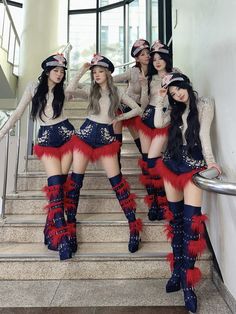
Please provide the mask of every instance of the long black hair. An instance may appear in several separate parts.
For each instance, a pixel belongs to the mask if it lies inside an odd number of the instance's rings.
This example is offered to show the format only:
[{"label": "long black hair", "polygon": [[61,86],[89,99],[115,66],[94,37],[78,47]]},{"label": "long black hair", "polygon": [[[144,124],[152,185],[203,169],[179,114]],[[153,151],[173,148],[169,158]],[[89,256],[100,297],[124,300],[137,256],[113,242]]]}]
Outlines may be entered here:
[{"label": "long black hair", "polygon": [[169,54],[159,52],[153,52],[152,54],[151,52],[148,68],[148,94],[150,94],[150,84],[152,80],[153,75],[159,74],[158,73],[158,71],[154,68],[153,64],[153,60],[155,53],[157,53],[160,57],[160,58],[166,62],[166,72],[170,73],[171,72],[173,71],[173,65],[171,57]]},{"label": "long black hair", "polygon": [[[183,125],[182,116],[186,108],[186,104],[174,100],[168,90],[168,96],[170,105],[172,110],[170,115],[171,119],[167,147],[167,151],[173,158],[178,159],[181,157],[182,152],[181,148],[183,144],[183,141],[181,129],[182,125]],[[187,117],[187,128],[184,135],[187,143],[187,152],[191,155],[193,148],[197,145],[202,150],[199,134],[200,129],[200,125],[198,116],[197,101],[197,93],[193,90],[192,86],[187,83],[183,82],[174,82],[172,86],[174,86],[188,90],[189,98],[189,113]]]},{"label": "long black hair", "polygon": [[[32,102],[31,117],[35,120],[37,114],[42,121],[42,114],[44,114],[44,112],[47,102],[46,96],[48,93],[49,88],[48,87],[48,74],[49,74],[51,70],[55,68],[55,66],[51,66],[53,67],[47,67],[41,74],[41,75],[38,80],[39,80],[39,84],[37,88],[36,92],[33,98],[32,97]],[[53,112],[53,119],[54,119],[60,116],[63,107],[65,96],[63,87],[66,75],[64,71],[64,76],[60,83],[56,84],[54,88],[53,87],[53,92],[54,96],[52,104]]]}]

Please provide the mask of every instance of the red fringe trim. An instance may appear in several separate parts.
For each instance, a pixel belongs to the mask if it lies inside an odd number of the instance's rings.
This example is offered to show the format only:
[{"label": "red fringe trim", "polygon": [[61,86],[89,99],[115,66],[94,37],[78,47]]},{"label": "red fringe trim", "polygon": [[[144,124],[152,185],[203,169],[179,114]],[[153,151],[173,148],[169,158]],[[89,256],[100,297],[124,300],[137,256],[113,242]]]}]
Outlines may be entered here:
[{"label": "red fringe trim", "polygon": [[149,206],[151,206],[155,199],[155,196],[153,195],[146,195],[144,198],[144,202]]},{"label": "red fringe trim", "polygon": [[122,126],[125,127],[131,126],[135,128],[135,129],[137,128],[136,125],[137,124],[136,121],[138,117],[138,116],[128,119],[124,120],[122,120]]},{"label": "red fringe trim", "polygon": [[164,230],[165,235],[166,233],[167,240],[172,240],[174,236],[173,232],[173,228],[170,224],[166,224]]},{"label": "red fringe trim", "polygon": [[138,118],[140,119],[136,119],[136,128],[141,131],[148,137],[153,138],[157,136],[168,136],[168,134],[169,126],[168,126],[164,128],[158,128],[152,129],[145,125],[142,121],[140,117]]},{"label": "red fringe trim", "polygon": [[204,224],[207,219],[208,219],[207,215],[200,215],[198,216],[193,216],[192,219],[191,229],[195,232],[202,234],[204,233],[205,229],[205,228]]},{"label": "red fringe trim", "polygon": [[36,146],[35,144],[33,150],[35,155],[40,159],[41,159],[43,155],[53,157],[59,159],[61,159],[63,155],[67,154],[68,153],[72,153],[74,148],[74,146],[72,138],[70,140],[61,146],[60,147],[42,146],[37,144]]},{"label": "red fringe trim", "polygon": [[136,205],[135,198],[136,198],[136,194],[132,193],[131,193],[128,198],[120,201],[120,206],[121,204],[122,208],[128,208],[135,209]]},{"label": "red fringe trim", "polygon": [[[60,206],[59,208],[51,209],[49,208],[48,212],[48,216],[47,216],[49,220],[53,220],[56,214],[59,214],[64,215],[63,212],[62,208]],[[61,206],[61,203],[60,204]]]},{"label": "red fringe trim", "polygon": [[168,206],[164,206],[164,220],[165,218],[168,222],[169,221],[173,220],[174,216],[172,212],[170,210]]},{"label": "red fringe trim", "polygon": [[169,182],[174,187],[179,190],[181,190],[185,187],[188,182],[192,180],[192,176],[196,173],[206,168],[196,169],[195,169],[187,173],[177,175],[170,170],[166,167],[161,159],[159,159],[156,164],[155,168],[159,176],[160,176],[165,180]]},{"label": "red fringe trim", "polygon": [[52,241],[52,245],[54,246],[58,246],[60,244],[61,240],[62,237],[65,236],[70,236],[68,231],[67,228],[67,227],[56,228],[54,227],[53,229],[49,230],[49,237],[50,237]]},{"label": "red fringe trim", "polygon": [[74,135],[72,138],[74,145],[74,149],[82,153],[89,158],[91,162],[94,162],[104,156],[111,156],[115,155],[119,152],[121,144],[120,145],[119,141],[114,141],[113,143],[105,145],[101,147],[95,148],[93,148],[80,139],[78,136]]},{"label": "red fringe trim", "polygon": [[138,165],[141,169],[146,170],[148,169],[147,164],[147,162],[142,160],[143,159],[139,159],[138,161]]},{"label": "red fringe trim", "polygon": [[166,205],[167,207],[167,200],[166,196],[157,196],[157,201],[158,205]]},{"label": "red fringe trim", "polygon": [[75,236],[76,234],[76,224],[74,223],[67,223],[67,226],[68,232],[71,236]]},{"label": "red fringe trim", "polygon": [[55,185],[51,186],[44,186],[42,189],[42,191],[47,195],[45,196],[49,199],[52,197],[56,197],[58,194],[61,188],[61,185]]},{"label": "red fringe trim", "polygon": [[202,275],[200,269],[196,267],[193,268],[195,269],[188,269],[186,273],[186,278],[188,287],[194,287],[196,284],[197,283],[201,280]]},{"label": "red fringe trim", "polygon": [[130,190],[130,187],[128,182],[122,177],[122,178],[121,182],[114,186],[112,189],[119,194],[121,194],[128,190]]},{"label": "red fringe trim", "polygon": [[142,231],[143,224],[141,219],[139,219],[141,218],[137,219],[133,222],[130,222],[129,224],[130,232],[133,233],[136,231]]},{"label": "red fringe trim", "polygon": [[206,240],[203,238],[201,238],[197,240],[193,240],[189,241],[188,246],[188,250],[190,255],[193,256],[201,255],[206,248],[207,244],[206,246]]},{"label": "red fringe trim", "polygon": [[152,181],[153,181],[150,177],[149,175],[143,175],[143,174],[139,176],[139,179],[140,183],[144,185],[144,186],[151,185],[152,185]]},{"label": "red fringe trim", "polygon": [[169,253],[167,256],[167,260],[170,264],[171,273],[172,271],[173,273],[174,265],[174,254],[173,253]]}]

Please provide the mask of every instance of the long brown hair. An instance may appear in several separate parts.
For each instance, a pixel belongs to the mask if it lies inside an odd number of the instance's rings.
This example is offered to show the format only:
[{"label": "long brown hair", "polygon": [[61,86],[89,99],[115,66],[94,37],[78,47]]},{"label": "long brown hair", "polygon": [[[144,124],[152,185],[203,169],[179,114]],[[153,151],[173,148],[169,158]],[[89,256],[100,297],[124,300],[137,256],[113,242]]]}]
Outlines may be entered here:
[{"label": "long brown hair", "polygon": [[[109,91],[110,105],[108,114],[110,118],[115,118],[117,111],[120,107],[120,102],[117,88],[114,84],[113,82],[113,78],[109,70],[104,67],[102,67],[104,70],[106,74],[108,90]],[[91,85],[89,99],[88,111],[93,113],[94,114],[99,114],[101,109],[99,103],[99,101],[101,97],[100,89],[100,85],[94,81],[92,69],[91,71]]]}]

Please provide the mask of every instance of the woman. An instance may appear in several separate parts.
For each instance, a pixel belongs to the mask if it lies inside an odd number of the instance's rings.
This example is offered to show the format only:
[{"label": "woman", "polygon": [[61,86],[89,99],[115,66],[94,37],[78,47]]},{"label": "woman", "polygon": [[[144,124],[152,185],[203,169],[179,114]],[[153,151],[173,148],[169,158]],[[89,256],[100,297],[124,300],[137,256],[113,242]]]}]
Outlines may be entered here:
[{"label": "woman", "polygon": [[183,288],[185,305],[188,310],[195,313],[197,309],[197,298],[193,290],[194,284],[200,280],[201,274],[200,270],[194,266],[197,256],[202,253],[206,246],[204,235],[204,223],[206,216],[201,214],[202,191],[192,183],[192,175],[203,169],[215,167],[220,173],[221,171],[214,158],[212,151],[210,139],[210,128],[214,113],[213,105],[207,98],[199,98],[196,92],[194,92],[188,77],[179,73],[172,73],[163,78],[163,87],[167,90],[171,109],[171,117],[168,141],[166,149],[163,156],[163,160],[159,160],[157,164],[157,169],[159,174],[163,179],[169,205],[170,213],[170,223],[166,229],[168,238],[172,238],[172,245],[173,253],[168,256],[173,272],[171,277],[166,286],[166,291],[169,292],[179,291],[181,286]]},{"label": "woman", "polygon": [[169,104],[166,95],[162,95],[160,92],[162,78],[168,73],[172,71],[172,63],[168,47],[157,40],[152,46],[150,52],[151,57],[150,62],[150,66],[148,78],[149,88],[149,104],[144,111],[142,118],[137,121],[141,143],[142,151],[142,161],[139,162],[142,170],[141,182],[145,185],[148,194],[145,198],[145,202],[149,205],[148,217],[151,221],[163,219],[167,203],[166,200],[163,182],[154,170],[157,161],[161,156],[163,147],[167,140],[168,128],[170,120]]},{"label": "woman", "polygon": [[64,213],[64,185],[72,160],[72,153],[73,149],[72,142],[72,136],[74,133],[74,128],[63,113],[64,98],[65,100],[64,87],[65,73],[67,61],[62,55],[58,54],[49,57],[43,61],[41,65],[43,70],[39,78],[39,82],[32,82],[28,84],[20,102],[16,109],[0,132],[0,139],[13,127],[16,122],[22,115],[27,106],[32,102],[31,116],[34,120],[37,119],[40,125],[38,136],[38,143],[34,148],[35,154],[42,160],[47,176],[48,186],[43,187],[50,203],[46,206],[48,211],[46,223],[44,231],[45,242],[50,250],[58,250],[61,260],[71,258],[73,245],[73,229],[70,224],[70,220],[68,218],[68,224],[65,220]]},{"label": "woman", "polygon": [[[135,59],[136,63],[135,66],[129,69],[124,73],[117,75],[113,77],[114,82],[128,82],[128,87],[126,92],[128,96],[132,98],[143,110],[148,103],[147,92],[147,88],[146,77],[148,73],[148,67],[150,56],[150,46],[149,42],[143,39],[136,40],[131,49],[131,56]],[[117,124],[116,129],[117,138],[122,144],[122,130],[121,132],[122,125],[127,126],[129,130],[140,153],[141,153],[141,145],[138,132],[135,126],[136,116],[135,118],[127,119],[118,125]],[[122,112],[127,112],[131,109],[123,104]]]},{"label": "woman", "polygon": [[[117,154],[120,148],[120,144],[117,140],[113,128],[118,121],[131,118],[140,114],[141,110],[135,102],[123,92],[114,86],[111,74],[115,69],[111,61],[105,57],[100,55],[95,55],[90,63],[85,63],[81,70],[69,84],[66,91],[69,96],[83,97],[90,100],[88,108],[89,114],[86,120],[73,138],[75,147],[73,155],[73,172],[71,176],[71,192],[74,196],[76,207],[78,206],[80,190],[82,186],[85,171],[89,161],[100,160],[112,187],[129,223],[130,232],[130,236],[128,248],[132,253],[138,250],[139,242],[139,234],[142,226],[140,218],[136,220],[135,211],[136,211],[134,199],[135,195],[130,193],[129,185],[122,175],[120,171]],[[89,68],[91,71],[91,84],[90,91],[86,87],[79,83],[80,79]],[[118,110],[121,106],[121,102],[132,108],[129,112],[117,115]]]}]

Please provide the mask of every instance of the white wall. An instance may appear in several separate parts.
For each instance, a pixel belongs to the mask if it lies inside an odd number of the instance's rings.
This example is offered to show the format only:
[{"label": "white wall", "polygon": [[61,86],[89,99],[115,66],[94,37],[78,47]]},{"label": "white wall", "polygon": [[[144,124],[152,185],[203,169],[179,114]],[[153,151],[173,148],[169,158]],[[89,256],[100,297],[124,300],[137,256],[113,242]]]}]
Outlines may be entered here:
[{"label": "white wall", "polygon": [[[226,177],[231,181],[236,181],[236,148],[235,144],[236,126],[236,24],[235,16],[236,8],[236,0],[228,0],[224,1],[218,0],[173,0],[173,26],[175,23],[175,10],[177,9],[178,22],[177,27],[173,30],[174,64],[191,77],[194,87],[201,95],[214,97],[216,105],[214,122],[212,128],[212,138],[213,148],[217,162],[221,165]],[[209,218],[208,229],[210,237],[223,277],[225,285],[236,299],[236,198],[231,196],[218,195],[205,192],[204,199],[204,209],[208,214]]]}]

